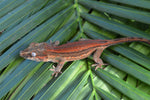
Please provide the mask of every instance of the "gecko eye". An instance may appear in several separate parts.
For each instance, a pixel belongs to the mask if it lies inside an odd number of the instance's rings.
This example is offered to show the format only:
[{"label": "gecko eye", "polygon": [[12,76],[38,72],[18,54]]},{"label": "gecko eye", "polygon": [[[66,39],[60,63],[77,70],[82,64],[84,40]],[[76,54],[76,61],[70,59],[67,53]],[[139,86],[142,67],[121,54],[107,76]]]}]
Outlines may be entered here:
[{"label": "gecko eye", "polygon": [[32,57],[35,57],[36,55],[35,51],[34,53],[33,51],[31,54]]}]

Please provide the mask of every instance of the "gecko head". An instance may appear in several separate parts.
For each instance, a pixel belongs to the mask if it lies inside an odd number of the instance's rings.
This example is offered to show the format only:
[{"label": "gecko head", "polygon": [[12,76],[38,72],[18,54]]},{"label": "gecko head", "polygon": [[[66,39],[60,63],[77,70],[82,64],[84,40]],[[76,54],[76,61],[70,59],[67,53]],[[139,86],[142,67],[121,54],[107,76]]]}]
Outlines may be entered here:
[{"label": "gecko head", "polygon": [[26,59],[37,61],[43,61],[44,54],[45,56],[44,49],[45,51],[48,46],[46,43],[31,43],[28,48],[24,49],[25,50],[20,51],[20,56]]}]

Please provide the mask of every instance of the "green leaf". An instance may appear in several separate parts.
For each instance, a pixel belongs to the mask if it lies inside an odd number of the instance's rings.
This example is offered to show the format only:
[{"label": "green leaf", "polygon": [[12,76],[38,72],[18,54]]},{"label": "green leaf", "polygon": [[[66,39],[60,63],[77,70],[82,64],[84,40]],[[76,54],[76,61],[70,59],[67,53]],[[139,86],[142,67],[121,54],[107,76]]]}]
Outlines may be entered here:
[{"label": "green leaf", "polygon": [[[11,63],[11,61],[15,60],[16,57],[18,57],[18,52],[24,49],[28,46],[29,43],[34,42],[39,42],[44,41],[44,40],[47,36],[48,34],[49,36],[49,32],[51,32],[50,34],[51,36],[56,29],[57,29],[56,27],[59,27],[62,22],[63,22],[65,18],[69,17],[69,12],[70,14],[72,13],[71,9],[73,8],[70,7],[65,10],[59,13],[50,19],[45,22],[47,23],[45,23],[42,25],[41,25],[34,30],[32,31],[27,35],[20,41],[14,45],[3,54],[0,58],[0,69],[4,68],[4,67],[10,63]],[[68,11],[68,16],[66,16],[66,14]],[[42,33],[42,36],[39,35]],[[53,26],[54,24],[55,26],[54,28]],[[6,62],[3,61],[7,60],[6,61]]]},{"label": "green leaf", "polygon": [[[61,5],[61,2],[59,1],[57,1],[55,2],[41,10],[27,19],[23,21],[15,27],[4,34],[0,37],[0,44],[1,44],[0,48],[0,52],[2,51],[12,44],[25,35],[40,24],[46,20],[50,17],[52,16],[59,11],[65,8],[67,6],[65,5]],[[54,10],[58,5],[60,7],[58,8],[60,9]]]},{"label": "green leaf", "polygon": [[[137,78],[150,85],[149,78],[150,80],[150,76],[149,71],[141,67],[129,60],[125,58],[116,56],[116,55],[108,53],[110,52],[105,52],[104,55],[104,60],[110,61],[109,62],[109,63],[121,70],[122,70]],[[108,56],[105,56],[106,55]]]},{"label": "green leaf", "polygon": [[146,12],[138,10],[128,7],[121,6],[113,4],[105,3],[96,1],[86,0],[82,0],[84,1],[80,1],[80,3],[87,6],[99,11],[105,12],[118,16],[131,19],[141,22],[145,23],[150,24],[150,18],[149,20],[150,14],[149,12]]},{"label": "green leaf", "polygon": [[[79,61],[75,63],[67,69],[65,73],[64,73],[55,81],[53,85],[50,85],[52,86],[48,88],[46,92],[45,90],[45,92],[40,98],[40,99],[44,99],[48,98],[55,99],[59,97],[59,95],[61,95],[63,90],[64,90],[67,85],[69,85],[70,82],[74,80],[74,78],[78,76],[77,73],[79,74],[79,71],[81,74],[81,71],[85,68],[80,69],[80,66],[84,65],[83,64],[83,62],[79,62]],[[62,80],[65,78],[67,80]],[[87,73],[86,77],[88,75]],[[72,85],[73,87],[73,84]],[[54,91],[51,91],[52,90]]]},{"label": "green leaf", "polygon": [[139,90],[126,83],[122,80],[116,77],[105,71],[101,69],[95,73],[99,75],[98,76],[102,78],[104,80],[109,83],[117,89],[122,92],[129,97],[133,99],[140,100],[148,100],[150,97],[150,96],[146,94],[143,92],[142,92]]},{"label": "green leaf", "polygon": [[[11,99],[22,99],[20,98],[25,99],[29,99],[33,96],[35,92],[37,92],[42,88],[44,87],[45,83],[46,83],[51,79],[50,76],[50,71],[48,70],[47,69],[49,65],[49,63],[47,63],[43,65],[42,64],[41,69],[40,67],[36,73],[32,73],[32,72],[26,77],[23,83],[20,83],[22,84],[17,87],[21,89],[16,89],[19,91],[15,91],[11,97]],[[25,83],[28,82],[27,84]],[[23,90],[22,88],[23,86]]]},{"label": "green leaf", "polygon": [[78,61],[66,62],[62,69],[62,73],[55,77],[52,76],[53,71],[48,70],[57,65],[55,62],[37,62],[24,59],[19,56],[20,51],[28,47],[31,42],[42,42],[59,41],[60,45],[69,42],[80,40],[80,38],[97,39],[112,39],[126,37],[136,37],[145,38],[150,40],[150,29],[149,25],[150,21],[149,5],[149,1],[141,0],[105,0],[101,1],[91,0],[23,0],[1,0],[0,3],[0,71],[0,100],[16,100],[20,99],[26,100],[30,99],[37,100],[41,99],[48,100],[56,100],[54,99],[63,100],[101,100],[106,99],[116,100],[125,99],[146,100],[150,98],[150,58],[149,54],[150,44],[138,42],[119,44],[106,48],[100,57],[108,66],[103,66],[103,69],[94,70],[91,66],[94,64],[92,56],[86,58]]},{"label": "green leaf", "polygon": [[12,1],[6,0],[1,3],[0,4],[0,17],[1,17],[8,13],[14,9],[18,6],[24,3],[26,1],[24,0],[17,0],[19,1],[15,0]]},{"label": "green leaf", "polygon": [[7,16],[3,16],[0,20],[0,30],[2,30],[8,28],[12,23],[17,21],[21,18],[28,14],[30,14],[30,13],[38,10],[44,6],[42,5],[45,5],[46,4],[48,0],[37,0],[39,1],[35,0],[30,0],[26,2],[15,9],[7,14],[5,15]]},{"label": "green leaf", "polygon": [[[144,8],[150,9],[150,5],[149,7],[150,3],[150,1],[146,0],[111,0],[109,1],[113,1],[121,3],[130,5],[139,7]],[[136,2],[136,3],[135,4],[135,2]]]},{"label": "green leaf", "polygon": [[121,35],[133,37],[141,37],[145,38],[150,39],[150,36],[142,31],[141,31],[137,29],[124,24],[119,23],[111,20],[109,20],[105,18],[99,17],[85,13],[81,13],[81,16],[85,19],[90,22],[106,29],[117,33]]},{"label": "green leaf", "polygon": [[111,95],[102,89],[98,87],[95,87],[97,91],[104,99],[106,99],[110,100],[108,99],[113,100],[120,100],[115,97]]}]

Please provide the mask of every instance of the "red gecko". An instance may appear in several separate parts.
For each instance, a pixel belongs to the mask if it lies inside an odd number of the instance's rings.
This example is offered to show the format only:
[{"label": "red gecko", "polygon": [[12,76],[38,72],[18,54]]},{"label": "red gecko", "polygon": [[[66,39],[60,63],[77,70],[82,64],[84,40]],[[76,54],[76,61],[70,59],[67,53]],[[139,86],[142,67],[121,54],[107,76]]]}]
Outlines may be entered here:
[{"label": "red gecko", "polygon": [[81,40],[76,42],[68,43],[62,45],[58,45],[58,42],[52,43],[31,43],[29,47],[26,49],[20,52],[20,56],[26,59],[28,59],[38,61],[49,62],[49,61],[57,63],[58,63],[56,68],[53,65],[53,69],[50,69],[50,70],[55,72],[51,75],[55,75],[56,78],[59,72],[60,74],[61,72],[61,70],[65,62],[70,61],[78,60],[83,59],[87,57],[93,53],[94,52],[93,58],[96,63],[91,66],[96,66],[96,68],[94,69],[101,68],[102,65],[105,65],[101,59],[99,58],[101,55],[104,49],[112,45],[113,45],[125,42],[140,41],[145,42],[149,44],[150,44],[150,40],[145,39],[141,38],[136,38],[130,37],[132,38],[124,38],[109,40]]}]

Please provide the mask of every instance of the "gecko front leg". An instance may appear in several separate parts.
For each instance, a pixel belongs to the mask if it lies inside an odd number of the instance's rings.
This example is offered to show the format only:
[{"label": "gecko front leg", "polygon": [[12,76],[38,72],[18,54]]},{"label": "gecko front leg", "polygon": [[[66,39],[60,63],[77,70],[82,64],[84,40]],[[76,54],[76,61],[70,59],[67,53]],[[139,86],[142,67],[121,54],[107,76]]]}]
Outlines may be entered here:
[{"label": "gecko front leg", "polygon": [[92,64],[92,66],[96,66],[95,70],[97,70],[97,68],[102,68],[102,65],[106,65],[108,64],[104,64],[102,60],[102,59],[99,58],[101,55],[103,51],[107,46],[105,47],[98,47],[95,52],[93,56],[93,60],[97,63],[96,64]]},{"label": "gecko front leg", "polygon": [[58,41],[52,42],[52,40],[50,40],[50,44],[49,42],[50,46],[57,46],[61,43]]},{"label": "gecko front leg", "polygon": [[65,62],[66,61],[62,60],[57,64],[56,68],[53,64],[53,69],[49,69],[49,70],[54,71],[52,75],[53,77],[55,75],[56,78],[58,74],[61,73],[62,73],[61,70]]}]

